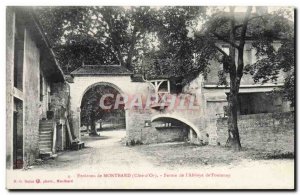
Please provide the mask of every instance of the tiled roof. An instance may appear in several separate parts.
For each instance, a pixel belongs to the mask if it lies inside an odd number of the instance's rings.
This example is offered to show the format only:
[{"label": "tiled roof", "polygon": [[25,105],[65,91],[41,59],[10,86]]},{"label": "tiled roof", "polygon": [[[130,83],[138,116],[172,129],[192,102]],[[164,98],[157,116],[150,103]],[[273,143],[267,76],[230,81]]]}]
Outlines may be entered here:
[{"label": "tiled roof", "polygon": [[71,71],[71,75],[110,75],[131,75],[134,73],[132,72],[126,68],[120,65],[84,65],[80,67],[72,72]]}]

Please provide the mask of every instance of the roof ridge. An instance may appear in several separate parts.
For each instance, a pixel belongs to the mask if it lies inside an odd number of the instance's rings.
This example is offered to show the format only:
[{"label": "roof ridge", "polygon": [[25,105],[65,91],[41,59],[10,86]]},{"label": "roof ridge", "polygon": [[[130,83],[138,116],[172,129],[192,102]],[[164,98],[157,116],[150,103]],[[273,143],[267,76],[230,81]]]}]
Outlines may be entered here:
[{"label": "roof ridge", "polygon": [[121,65],[82,65],[70,73],[70,75],[132,75],[133,73],[132,71]]}]

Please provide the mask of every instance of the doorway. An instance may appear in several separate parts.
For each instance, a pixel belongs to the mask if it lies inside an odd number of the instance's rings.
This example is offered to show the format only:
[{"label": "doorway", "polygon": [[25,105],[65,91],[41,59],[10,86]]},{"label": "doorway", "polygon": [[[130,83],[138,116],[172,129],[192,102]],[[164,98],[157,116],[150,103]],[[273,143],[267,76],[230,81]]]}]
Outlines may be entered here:
[{"label": "doorway", "polygon": [[14,103],[13,122],[13,169],[19,169],[23,168],[23,102],[20,100],[16,98],[14,98]]}]

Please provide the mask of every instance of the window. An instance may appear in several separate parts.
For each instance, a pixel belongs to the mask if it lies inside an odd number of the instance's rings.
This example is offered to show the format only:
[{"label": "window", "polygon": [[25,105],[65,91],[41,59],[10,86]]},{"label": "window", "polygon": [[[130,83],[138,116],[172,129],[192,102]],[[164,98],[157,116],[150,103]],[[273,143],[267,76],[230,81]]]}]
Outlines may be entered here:
[{"label": "window", "polygon": [[15,43],[14,48],[14,87],[19,88],[17,89],[22,90],[23,86],[23,68],[24,48],[24,35],[25,29],[23,24],[22,23],[20,18],[19,18],[17,13],[16,12],[15,29],[15,34],[14,39]]}]

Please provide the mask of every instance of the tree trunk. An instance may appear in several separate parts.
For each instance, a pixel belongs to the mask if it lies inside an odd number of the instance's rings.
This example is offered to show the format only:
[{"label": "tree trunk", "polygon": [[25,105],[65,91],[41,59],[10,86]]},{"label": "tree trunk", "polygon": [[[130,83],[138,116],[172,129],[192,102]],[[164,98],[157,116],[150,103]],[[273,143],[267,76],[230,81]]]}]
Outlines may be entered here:
[{"label": "tree trunk", "polygon": [[100,121],[100,130],[102,130],[102,121]]},{"label": "tree trunk", "polygon": [[[234,149],[235,150],[240,150],[241,148],[239,133],[237,121],[237,111],[238,99],[239,85],[240,77],[237,77],[237,72],[235,58],[236,60],[236,49],[235,42],[236,44],[235,34],[235,30],[234,7],[230,7],[230,9],[231,15],[229,41],[230,39],[229,57],[227,63],[231,64],[230,65],[229,69],[230,69],[229,73],[230,79],[230,91],[227,98],[228,102],[228,138],[226,144],[226,146]],[[240,55],[239,58],[240,60]]]},{"label": "tree trunk", "polygon": [[89,125],[86,125],[86,128],[88,135],[90,131],[89,129]]},{"label": "tree trunk", "polygon": [[237,114],[238,94],[236,91],[238,90],[230,90],[230,92],[228,95],[228,137],[226,144],[226,147],[234,148],[233,149],[238,151],[241,150],[241,145],[240,141],[239,132],[237,121]]},{"label": "tree trunk", "polygon": [[90,117],[91,121],[90,119],[91,132],[90,135],[98,135],[98,134],[96,130],[95,114],[94,112],[93,112],[92,112]]}]

